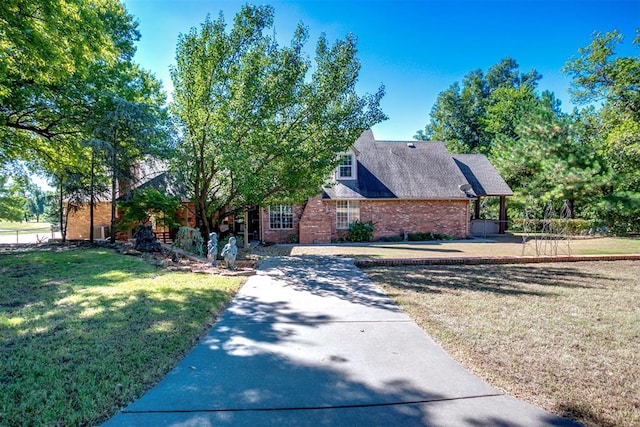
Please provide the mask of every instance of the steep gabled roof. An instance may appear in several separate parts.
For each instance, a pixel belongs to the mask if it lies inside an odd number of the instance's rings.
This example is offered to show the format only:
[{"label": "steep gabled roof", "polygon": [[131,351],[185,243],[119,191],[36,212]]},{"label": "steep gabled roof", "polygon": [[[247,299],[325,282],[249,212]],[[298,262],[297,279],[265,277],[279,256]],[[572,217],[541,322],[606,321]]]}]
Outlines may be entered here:
[{"label": "steep gabled roof", "polygon": [[474,192],[479,196],[508,196],[513,195],[512,191],[499,173],[483,154],[457,154],[452,157],[471,185]]},{"label": "steep gabled roof", "polygon": [[390,141],[376,141],[371,131],[366,131],[356,142],[353,147],[357,160],[357,180],[339,180],[325,189],[325,197],[335,199],[383,198],[406,199],[466,199],[476,197],[472,191],[460,191],[460,185],[470,184],[442,143],[417,141],[406,142]]}]

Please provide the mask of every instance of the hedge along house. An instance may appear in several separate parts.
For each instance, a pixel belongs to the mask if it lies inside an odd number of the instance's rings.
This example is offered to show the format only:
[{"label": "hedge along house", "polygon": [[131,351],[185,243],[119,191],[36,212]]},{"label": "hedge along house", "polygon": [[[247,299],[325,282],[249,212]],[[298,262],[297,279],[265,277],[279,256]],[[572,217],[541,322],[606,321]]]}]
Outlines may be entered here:
[{"label": "hedge along house", "polygon": [[[395,236],[405,236],[409,233],[434,233],[466,238],[471,235],[471,202],[487,196],[499,196],[501,203],[499,223],[504,224],[506,220],[505,197],[514,194],[485,156],[480,154],[451,155],[441,142],[424,142],[376,141],[370,129],[356,141],[350,152],[341,154],[343,160],[321,194],[308,200],[303,205],[276,205],[260,209],[260,239],[265,242],[281,243],[298,242],[303,244],[328,243],[338,239],[346,233],[350,224],[356,220],[375,223],[374,239]],[[480,205],[476,203],[475,214],[478,219]],[[504,233],[504,226],[498,231]]]}]

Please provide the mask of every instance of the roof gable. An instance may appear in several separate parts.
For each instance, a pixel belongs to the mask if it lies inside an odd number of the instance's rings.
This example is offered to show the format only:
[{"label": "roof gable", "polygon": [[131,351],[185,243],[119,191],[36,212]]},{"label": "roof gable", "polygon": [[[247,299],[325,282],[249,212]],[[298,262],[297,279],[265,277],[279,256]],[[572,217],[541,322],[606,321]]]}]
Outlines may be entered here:
[{"label": "roof gable", "polygon": [[452,157],[471,185],[474,192],[479,196],[508,196],[513,195],[512,191],[499,173],[483,154],[457,154]]},{"label": "roof gable", "polygon": [[367,131],[354,143],[354,150],[358,164],[358,180],[349,182],[339,180],[333,185],[325,189],[325,197],[341,199],[348,198],[389,198],[412,199],[464,199],[475,197],[474,193],[461,191],[460,186],[469,183],[442,142],[406,141],[376,141],[371,131]]}]

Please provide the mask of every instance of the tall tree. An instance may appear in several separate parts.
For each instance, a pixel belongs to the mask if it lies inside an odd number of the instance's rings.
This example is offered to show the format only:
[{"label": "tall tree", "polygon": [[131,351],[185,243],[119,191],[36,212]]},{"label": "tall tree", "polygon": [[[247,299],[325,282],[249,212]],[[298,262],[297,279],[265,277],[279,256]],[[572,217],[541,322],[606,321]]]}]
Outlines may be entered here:
[{"label": "tall tree", "polygon": [[299,24],[288,47],[280,47],[268,33],[272,32],[274,9],[268,6],[244,6],[235,17],[233,27],[228,31],[222,14],[215,22],[207,18],[200,28],[179,37],[172,77],[175,90],[171,107],[179,122],[183,136],[176,161],[176,172],[189,190],[196,204],[196,215],[200,228],[208,234],[216,221],[227,215],[278,199],[299,200],[320,191],[321,186],[337,163],[336,153],[347,150],[362,132],[386,118],[378,104],[384,92],[382,87],[373,95],[359,96],[355,91],[360,65],[356,57],[356,39],[350,35],[330,46],[323,35],[317,42],[314,65],[302,51],[309,36],[306,28]]},{"label": "tall tree", "polygon": [[581,137],[570,117],[556,112],[552,106],[556,103],[549,97],[546,102],[542,100],[531,106],[517,123],[513,135],[504,134],[499,136],[494,143],[491,160],[514,191],[514,196],[510,204],[512,211],[520,215],[523,210],[530,209],[529,203],[534,200],[543,204],[551,203],[558,208],[567,202],[571,217],[583,217],[590,211],[590,205],[595,197],[601,196],[601,188],[607,184],[610,177],[600,158],[590,145]]},{"label": "tall tree", "polygon": [[35,157],[52,155],[65,140],[56,137],[80,132],[89,116],[92,102],[103,88],[99,84],[102,69],[110,67],[124,60],[130,60],[135,52],[134,43],[139,37],[135,22],[118,0],[6,0],[0,3],[0,141],[0,162],[16,159],[29,160]]},{"label": "tall tree", "polygon": [[[164,152],[165,143],[168,139],[168,135],[163,131],[167,129],[161,121],[167,118],[159,105],[154,105],[153,97],[158,93],[154,89],[150,94],[153,98],[144,102],[140,99],[136,103],[116,96],[109,100],[109,107],[105,109],[103,115],[96,122],[93,131],[96,142],[102,142],[111,174],[111,243],[115,242],[116,219],[116,200],[118,195],[131,189],[125,184],[134,180],[131,173],[136,162],[142,160],[149,155],[162,156]],[[96,152],[95,145],[92,150],[92,160]],[[144,94],[139,92],[136,98],[143,98]],[[95,165],[92,161],[92,179]],[[92,205],[94,198],[93,191],[91,197]]]},{"label": "tall tree", "polygon": [[12,182],[7,176],[0,175],[0,219],[18,222],[24,220],[25,210],[25,204],[26,200],[21,191],[20,187],[16,182]]},{"label": "tall tree", "polygon": [[[590,105],[600,102],[601,108],[591,116],[598,115],[590,121],[593,132],[591,139],[597,144],[596,148],[603,156],[615,174],[611,187],[600,205],[601,215],[605,217],[621,231],[640,231],[640,61],[640,55],[633,57],[623,57],[616,55],[615,49],[623,41],[623,37],[617,30],[606,34],[595,33],[589,46],[579,49],[580,56],[569,61],[563,70],[573,78],[572,87],[572,97],[576,103]],[[633,42],[636,47],[640,47],[640,29],[637,29],[638,35]]]},{"label": "tall tree", "polygon": [[[513,111],[513,105],[522,108],[522,101],[530,100],[534,95],[534,91],[541,76],[534,70],[524,74],[519,71],[517,62],[511,58],[506,58],[488,69],[486,75],[481,70],[469,71],[462,84],[456,82],[439,95],[432,109],[430,121],[423,130],[417,131],[415,138],[421,140],[442,140],[451,152],[472,152],[489,153],[496,135],[506,132],[513,134],[516,123],[514,119],[505,115],[506,110]],[[497,119],[505,119],[499,123]]]}]

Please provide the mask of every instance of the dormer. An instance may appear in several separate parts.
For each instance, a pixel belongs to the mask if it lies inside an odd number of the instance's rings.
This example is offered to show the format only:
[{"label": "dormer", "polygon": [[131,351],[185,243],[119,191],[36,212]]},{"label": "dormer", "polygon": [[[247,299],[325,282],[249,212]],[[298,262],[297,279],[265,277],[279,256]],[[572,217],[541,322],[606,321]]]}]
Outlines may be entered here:
[{"label": "dormer", "polygon": [[336,170],[336,180],[353,180],[357,179],[357,162],[355,153],[352,151],[348,151],[350,152],[341,153],[338,155],[340,162]]}]

